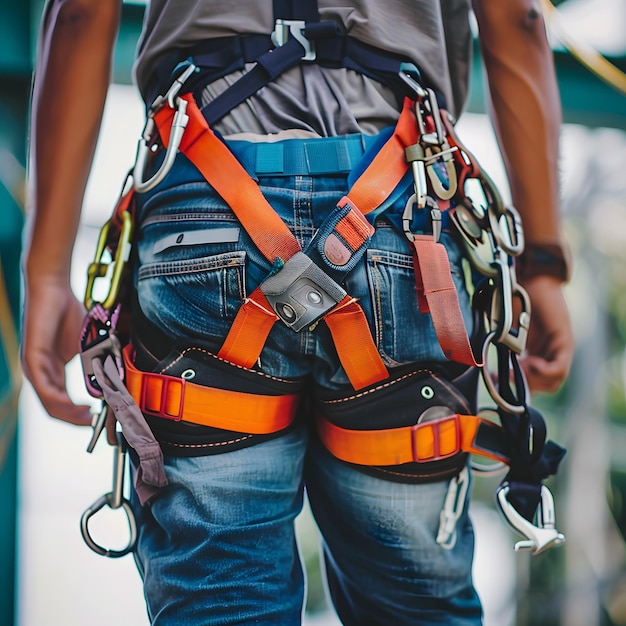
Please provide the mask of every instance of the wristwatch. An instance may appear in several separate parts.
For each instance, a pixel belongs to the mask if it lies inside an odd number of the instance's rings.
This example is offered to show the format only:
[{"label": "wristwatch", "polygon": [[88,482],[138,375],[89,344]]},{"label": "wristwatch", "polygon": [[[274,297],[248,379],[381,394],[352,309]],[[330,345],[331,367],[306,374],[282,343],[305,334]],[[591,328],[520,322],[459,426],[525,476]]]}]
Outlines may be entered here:
[{"label": "wristwatch", "polygon": [[519,281],[522,284],[532,278],[538,276],[551,276],[563,283],[568,282],[571,276],[571,265],[570,256],[563,245],[559,244],[533,244],[527,243],[522,253],[516,260],[516,274]]}]

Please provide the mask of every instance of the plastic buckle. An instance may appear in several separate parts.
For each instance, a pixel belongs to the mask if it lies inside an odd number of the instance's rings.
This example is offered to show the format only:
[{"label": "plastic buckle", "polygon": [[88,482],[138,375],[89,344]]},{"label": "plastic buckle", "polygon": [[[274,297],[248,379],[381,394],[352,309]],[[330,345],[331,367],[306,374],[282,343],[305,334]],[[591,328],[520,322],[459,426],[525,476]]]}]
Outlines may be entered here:
[{"label": "plastic buckle", "polygon": [[[411,436],[412,456],[414,462],[428,462],[441,460],[449,458],[457,454],[460,450],[460,426],[458,418],[455,415],[434,421],[418,423],[411,427]],[[442,452],[441,437],[441,432],[447,424],[453,424],[454,428],[454,449],[448,452]],[[420,437],[424,437],[429,431],[432,433],[432,455],[425,456],[419,452],[418,445]]]},{"label": "plastic buckle", "polygon": [[303,252],[298,252],[287,261],[279,271],[268,278],[261,284],[261,289],[271,307],[282,322],[296,332],[311,326],[319,319],[344,299],[347,293],[327,275],[308,257]]},{"label": "plastic buckle", "polygon": [[[178,422],[182,419],[183,406],[187,380],[181,378],[151,373],[143,373],[141,392],[139,405],[142,411],[150,415]],[[165,411],[169,390],[172,385],[180,385],[180,397],[176,414]],[[154,380],[154,384],[161,385],[161,389],[158,409],[148,406],[148,394],[150,386]]]},{"label": "plastic buckle", "polygon": [[271,35],[271,39],[276,47],[284,46],[291,37],[296,40],[304,47],[304,54],[301,60],[308,61],[313,61],[317,58],[314,43],[307,39],[304,33],[306,26],[305,20],[297,20],[277,19],[275,23],[275,28]]}]

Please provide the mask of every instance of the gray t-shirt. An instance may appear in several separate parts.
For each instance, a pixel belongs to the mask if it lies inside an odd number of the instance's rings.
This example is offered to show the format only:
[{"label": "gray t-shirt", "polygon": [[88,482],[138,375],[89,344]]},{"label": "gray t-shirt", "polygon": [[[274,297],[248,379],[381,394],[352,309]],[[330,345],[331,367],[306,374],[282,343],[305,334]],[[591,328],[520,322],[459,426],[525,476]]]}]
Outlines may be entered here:
[{"label": "gray t-shirt", "polygon": [[[324,68],[314,64],[303,64],[287,72],[236,108],[217,124],[216,128],[228,136],[243,133],[271,134],[286,130],[294,130],[321,136],[330,136],[360,132],[373,134],[397,120],[397,103],[391,92],[375,81],[350,70]],[[471,43],[469,20],[469,0],[354,0],[347,6],[338,7],[330,0],[318,0],[320,20],[332,20],[342,25],[347,34],[378,48],[411,58],[420,69],[428,83],[445,97],[450,114],[458,118],[465,105],[467,96]],[[252,33],[270,34],[275,27],[271,0],[241,0],[235,3],[230,0],[151,0],[147,9],[135,67],[135,76],[140,89],[145,89],[149,77],[161,58],[173,50],[189,47],[205,39]],[[213,83],[203,92],[203,101],[208,101],[237,79],[242,73],[235,73]]]}]

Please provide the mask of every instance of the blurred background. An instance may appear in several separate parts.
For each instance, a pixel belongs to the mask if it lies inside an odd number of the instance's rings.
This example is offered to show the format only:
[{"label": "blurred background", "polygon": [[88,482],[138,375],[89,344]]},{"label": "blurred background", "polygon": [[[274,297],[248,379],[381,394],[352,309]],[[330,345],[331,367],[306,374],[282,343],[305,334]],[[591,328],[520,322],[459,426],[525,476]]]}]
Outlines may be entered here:
[{"label": "blurred background", "polygon": [[[563,0],[549,23],[566,123],[562,133],[562,177],[564,226],[575,257],[575,272],[566,291],[575,326],[577,350],[571,377],[557,394],[533,399],[548,417],[550,436],[569,449],[558,476],[548,483],[556,498],[558,527],[568,536],[565,546],[534,557],[513,551],[515,538],[493,506],[493,494],[501,477],[478,477],[471,509],[477,532],[476,582],[485,605],[486,626],[626,626],[626,108],[623,72],[626,68],[626,2],[622,0]],[[110,560],[93,554],[82,541],[78,524],[83,510],[111,488],[112,449],[102,439],[90,456],[85,450],[91,433],[50,419],[19,372],[20,279],[19,259],[25,214],[24,191],[28,105],[36,36],[43,0],[0,0],[0,383],[0,626],[101,626],[112,624],[147,626],[140,582],[131,557]],[[125,2],[115,61],[115,71],[74,258],[74,287],[82,298],[87,265],[92,259],[100,227],[108,218],[132,160],[143,124],[141,103],[130,81],[130,67],[144,9],[142,2]],[[479,54],[475,55],[470,108],[459,125],[459,134],[507,195],[503,169],[486,112]],[[299,532],[309,580],[306,624],[338,625],[324,599],[315,526],[306,510],[299,520]],[[105,546],[123,547],[128,532],[122,511],[103,512],[92,529]],[[69,364],[70,393],[78,400],[87,400],[78,363]],[[580,61],[595,62],[594,50],[605,56],[618,70],[594,67],[604,74],[600,77]]]}]

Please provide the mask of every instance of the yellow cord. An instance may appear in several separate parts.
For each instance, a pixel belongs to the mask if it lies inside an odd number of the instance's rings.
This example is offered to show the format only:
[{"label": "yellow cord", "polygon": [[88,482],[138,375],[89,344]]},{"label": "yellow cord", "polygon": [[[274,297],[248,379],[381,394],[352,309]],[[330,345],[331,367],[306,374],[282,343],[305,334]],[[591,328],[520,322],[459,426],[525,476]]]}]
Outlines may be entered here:
[{"label": "yellow cord", "polygon": [[616,90],[626,95],[626,74],[610,62],[589,45],[579,41],[573,41],[569,35],[563,28],[559,21],[558,11],[550,0],[540,0],[541,5],[549,26],[569,52],[584,66]]}]

